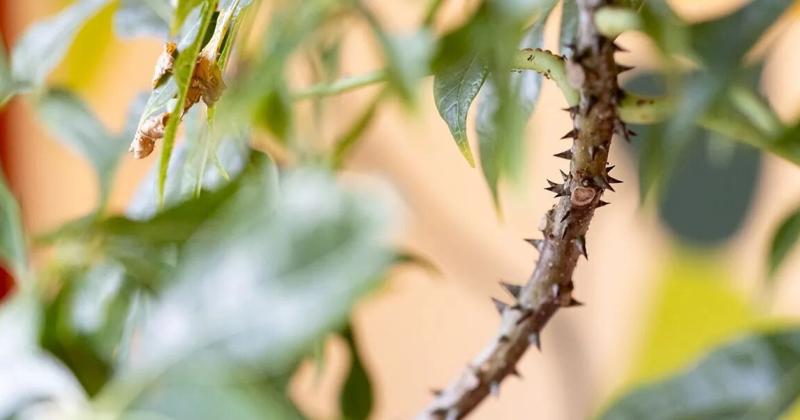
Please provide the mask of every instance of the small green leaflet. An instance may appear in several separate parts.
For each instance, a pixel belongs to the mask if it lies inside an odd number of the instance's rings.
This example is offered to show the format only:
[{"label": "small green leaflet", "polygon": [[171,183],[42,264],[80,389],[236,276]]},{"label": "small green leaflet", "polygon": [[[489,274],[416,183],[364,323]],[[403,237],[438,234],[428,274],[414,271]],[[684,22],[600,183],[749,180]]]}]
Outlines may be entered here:
[{"label": "small green leaflet", "polygon": [[489,69],[477,54],[473,54],[462,61],[449,66],[434,74],[434,98],[438,112],[447,124],[462,154],[469,164],[474,167],[474,160],[468,140],[467,131],[467,117],[470,106],[483,85]]},{"label": "small green leaflet", "polygon": [[152,36],[162,39],[166,38],[170,32],[170,24],[174,12],[168,0],[120,0],[120,4],[113,18],[114,30],[116,35],[123,38],[131,38],[143,36]]},{"label": "small green leaflet", "polygon": [[110,0],[82,0],[65,9],[57,15],[34,24],[25,32],[14,46],[11,57],[12,76],[17,85],[21,89],[27,90],[43,83],[45,78],[61,60],[67,51],[77,32],[89,18],[99,11]]},{"label": "small green leaflet", "polygon": [[769,250],[768,267],[768,273],[770,278],[774,277],[781,265],[789,254],[792,249],[800,238],[800,207],[785,217],[773,235]]}]

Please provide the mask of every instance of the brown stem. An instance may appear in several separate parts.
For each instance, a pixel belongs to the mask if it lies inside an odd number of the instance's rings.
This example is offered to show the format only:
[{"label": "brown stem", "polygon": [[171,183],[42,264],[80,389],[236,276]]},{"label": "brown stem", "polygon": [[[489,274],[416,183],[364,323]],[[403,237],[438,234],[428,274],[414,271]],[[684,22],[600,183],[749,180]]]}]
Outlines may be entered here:
[{"label": "brown stem", "polygon": [[487,346],[448,387],[438,393],[434,400],[417,419],[459,419],[465,417],[490,393],[496,394],[503,379],[511,374],[516,374],[516,365],[531,343],[539,347],[541,329],[559,308],[580,305],[571,295],[573,287],[572,276],[580,254],[586,255],[585,236],[595,209],[605,204],[601,199],[602,193],[617,181],[608,175],[606,167],[610,143],[614,132],[627,137],[627,130],[617,115],[617,104],[620,96],[617,81],[618,69],[614,60],[615,44],[598,33],[592,15],[607,0],[577,0],[579,11],[579,21],[576,52],[566,67],[570,83],[580,90],[580,104],[569,110],[575,127],[566,137],[574,139],[571,149],[556,155],[570,160],[570,173],[564,175],[564,184],[552,183],[548,190],[555,192],[560,199],[546,214],[539,226],[545,238],[529,241],[540,251],[540,257],[527,283],[521,287],[504,285],[517,301],[511,306],[495,301],[503,318],[497,334]]}]

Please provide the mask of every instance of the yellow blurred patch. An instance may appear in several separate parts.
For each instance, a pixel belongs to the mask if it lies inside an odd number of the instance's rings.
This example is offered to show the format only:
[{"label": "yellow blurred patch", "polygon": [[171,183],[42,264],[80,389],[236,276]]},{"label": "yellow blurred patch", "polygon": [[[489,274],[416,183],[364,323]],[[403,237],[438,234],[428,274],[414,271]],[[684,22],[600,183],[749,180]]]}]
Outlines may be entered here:
[{"label": "yellow blurred patch", "polygon": [[65,58],[52,75],[52,83],[72,89],[77,90],[87,89],[102,71],[103,64],[107,57],[115,40],[113,30],[113,15],[118,6],[118,1],[111,1],[94,16],[88,20],[84,26],[80,29]]}]

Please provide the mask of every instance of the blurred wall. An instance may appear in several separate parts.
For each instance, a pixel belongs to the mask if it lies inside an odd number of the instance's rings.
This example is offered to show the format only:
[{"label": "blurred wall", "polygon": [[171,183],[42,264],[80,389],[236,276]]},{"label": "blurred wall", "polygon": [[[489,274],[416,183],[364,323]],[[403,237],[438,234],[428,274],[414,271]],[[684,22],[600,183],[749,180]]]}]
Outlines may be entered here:
[{"label": "blurred wall", "polygon": [[[577,297],[588,304],[580,309],[560,311],[543,335],[543,353],[529,352],[518,368],[524,379],[511,378],[503,384],[499,398],[486,400],[473,417],[477,419],[582,419],[596,412],[609,398],[634,379],[645,379],[668,367],[677,367],[706,347],[742,329],[776,318],[796,318],[800,313],[800,255],[796,252],[778,278],[771,299],[763,299],[765,249],[777,220],[800,202],[800,168],[767,156],[754,205],[745,225],[733,240],[718,250],[681,249],[649,209],[640,208],[635,164],[624,150],[615,146],[610,160],[617,165],[616,176],[626,181],[609,197],[613,204],[599,211],[587,239],[591,259],[580,263],[575,275]],[[385,288],[361,303],[356,310],[356,331],[377,389],[376,419],[410,418],[431,399],[429,390],[445,385],[482,347],[499,322],[488,296],[504,297],[497,281],[525,282],[537,256],[521,238],[536,236],[540,217],[552,204],[552,197],[543,190],[545,177],[556,178],[564,163],[550,157],[563,147],[555,140],[571,127],[559,91],[546,80],[540,102],[529,126],[528,171],[519,185],[502,185],[503,214],[498,219],[479,171],[466,165],[434,107],[429,79],[421,85],[420,109],[411,115],[394,102],[384,106],[347,166],[347,176],[374,176],[392,183],[404,201],[405,222],[397,239],[403,246],[435,263],[441,275],[413,267],[396,268]],[[30,231],[42,232],[92,209],[97,195],[91,170],[80,158],[58,144],[37,121],[26,98],[16,98],[3,113],[2,158]],[[120,129],[129,100],[147,87],[160,46],[155,40],[112,41],[73,51],[52,80],[78,89],[108,127]],[[726,282],[723,287],[702,289],[716,296],[723,290],[748,309],[740,324],[720,326],[685,325],[687,341],[675,343],[677,354],[661,367],[649,366],[643,357],[658,303],[667,281],[703,277],[702,272]],[[800,20],[796,14],[782,26],[765,71],[764,90],[783,118],[796,117],[800,104],[800,56]],[[325,349],[330,358],[320,379],[308,365],[293,383],[293,393],[309,413],[318,418],[335,417],[335,391],[347,361],[341,342],[333,342]],[[3,34],[12,42],[29,23],[62,7],[65,1],[7,1],[3,5]],[[353,74],[378,67],[366,29],[355,24],[346,42],[345,72]],[[136,161],[126,156],[116,181],[111,203],[114,210],[122,210],[136,186],[156,159]],[[373,0],[370,6],[394,29],[412,28],[419,19],[426,1],[388,2]],[[355,117],[374,91],[368,89],[332,98],[327,126],[334,130]],[[698,19],[723,13],[744,1],[718,0],[701,2],[683,0],[672,2],[683,15]],[[619,57],[623,63],[653,67],[654,54],[648,41],[637,34],[625,34],[620,43],[633,52]],[[473,1],[449,0],[439,23],[443,28],[456,22]],[[108,12],[81,35],[84,43],[111,31]],[[557,22],[556,18],[547,30],[546,47],[556,50]],[[702,310],[702,305],[685,300],[688,310]],[[694,327],[704,334],[702,339],[691,336]]]}]

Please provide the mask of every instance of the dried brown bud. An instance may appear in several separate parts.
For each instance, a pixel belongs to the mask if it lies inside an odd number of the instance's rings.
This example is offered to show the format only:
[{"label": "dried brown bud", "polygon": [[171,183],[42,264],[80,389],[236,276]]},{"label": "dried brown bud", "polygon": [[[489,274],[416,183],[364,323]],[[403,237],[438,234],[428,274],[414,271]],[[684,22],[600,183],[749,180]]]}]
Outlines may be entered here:
[{"label": "dried brown bud", "polygon": [[217,102],[226,86],[222,77],[222,73],[212,54],[201,53],[198,57],[194,71],[190,87],[190,91],[195,90],[194,95],[199,99],[201,96],[203,101],[206,105],[210,106]]},{"label": "dried brown bud", "polygon": [[145,158],[151,154],[154,148],[155,142],[163,138],[166,125],[170,115],[168,111],[161,114],[153,116],[142,123],[138,129],[134,139],[130,146],[129,151],[133,152],[134,158],[139,159]]},{"label": "dried brown bud", "polygon": [[168,75],[172,73],[174,68],[174,63],[178,53],[177,46],[174,42],[167,42],[164,46],[164,51],[158,57],[152,82],[153,89],[155,89],[165,81]]}]

